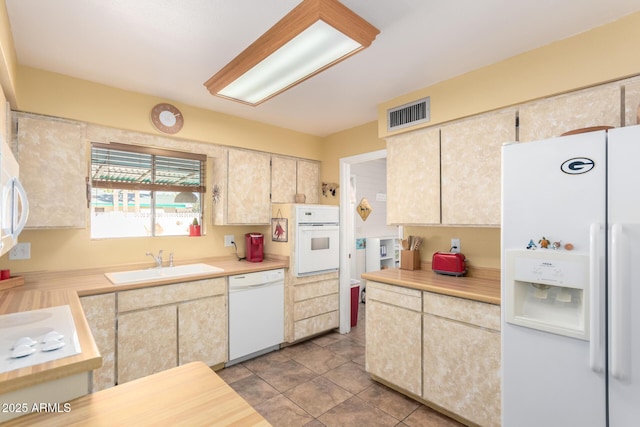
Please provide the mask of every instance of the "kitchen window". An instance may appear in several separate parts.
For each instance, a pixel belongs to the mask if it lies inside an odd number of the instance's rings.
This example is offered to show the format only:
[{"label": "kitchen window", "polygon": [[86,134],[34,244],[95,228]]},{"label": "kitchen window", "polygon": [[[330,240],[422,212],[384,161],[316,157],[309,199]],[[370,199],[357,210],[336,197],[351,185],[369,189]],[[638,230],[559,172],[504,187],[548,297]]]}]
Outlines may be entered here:
[{"label": "kitchen window", "polygon": [[91,238],[102,238],[189,235],[189,227],[196,219],[200,225],[202,220],[206,159],[206,155],[114,143],[92,143],[91,155]]}]

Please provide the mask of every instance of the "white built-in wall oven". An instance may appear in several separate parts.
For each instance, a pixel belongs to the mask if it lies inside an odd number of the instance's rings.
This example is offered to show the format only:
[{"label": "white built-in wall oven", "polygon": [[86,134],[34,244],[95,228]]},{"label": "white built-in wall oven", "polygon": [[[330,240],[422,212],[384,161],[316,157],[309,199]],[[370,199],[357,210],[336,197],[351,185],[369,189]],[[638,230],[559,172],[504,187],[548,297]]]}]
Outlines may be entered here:
[{"label": "white built-in wall oven", "polygon": [[295,214],[296,227],[295,236],[295,267],[297,276],[304,276],[335,271],[339,270],[339,207],[326,205],[295,205]]}]

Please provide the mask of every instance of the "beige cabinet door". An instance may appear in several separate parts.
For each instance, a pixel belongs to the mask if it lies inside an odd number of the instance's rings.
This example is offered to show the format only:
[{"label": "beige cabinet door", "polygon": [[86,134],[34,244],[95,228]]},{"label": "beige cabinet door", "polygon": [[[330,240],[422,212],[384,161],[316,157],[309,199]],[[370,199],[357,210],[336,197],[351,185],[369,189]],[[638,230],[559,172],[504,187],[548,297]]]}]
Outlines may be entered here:
[{"label": "beige cabinet door", "polygon": [[376,376],[416,395],[420,395],[422,391],[422,350],[421,346],[422,338],[422,317],[420,313],[374,300],[368,295],[366,307],[366,335],[367,339],[366,352],[366,371]]},{"label": "beige cabinet door", "polygon": [[228,332],[227,323],[227,312],[226,297],[222,295],[178,304],[178,332],[179,364],[181,365],[195,361],[202,361],[209,366],[214,366],[226,362],[228,358],[227,341]]},{"label": "beige cabinet door", "polygon": [[640,79],[635,78],[624,85],[624,97],[625,103],[624,110],[625,126],[640,125]]},{"label": "beige cabinet door", "polygon": [[492,114],[488,114],[442,127],[441,132],[441,177],[442,225],[481,225],[498,226],[501,221],[501,148],[504,142],[516,141],[516,116],[515,109]]},{"label": "beige cabinet door", "polygon": [[271,185],[270,172],[270,161],[271,157],[269,154],[242,150],[229,150],[228,155],[227,208],[227,224],[269,224],[270,218],[270,189]]},{"label": "beige cabinet door", "polygon": [[120,384],[177,366],[177,305],[171,305],[118,314],[117,345],[117,382]]},{"label": "beige cabinet door", "polygon": [[295,199],[295,195],[297,190],[296,185],[297,163],[296,159],[274,156],[271,157],[271,185],[272,203],[294,203]]},{"label": "beige cabinet door", "polygon": [[115,386],[116,312],[115,293],[106,294],[81,297],[80,301],[95,342],[102,357],[102,367],[93,371],[93,377],[92,386],[90,392],[94,392]]},{"label": "beige cabinet door", "polygon": [[423,398],[443,408],[482,426],[491,427],[500,427],[501,412],[500,353],[500,332],[466,324],[431,315],[424,315],[423,352],[424,362],[423,377],[424,385]]},{"label": "beige cabinet door", "polygon": [[499,426],[501,415],[501,360],[500,307],[496,305],[428,292],[423,292],[423,309],[424,313],[423,326],[423,398],[482,426]]},{"label": "beige cabinet door", "polygon": [[617,127],[621,126],[621,91],[620,84],[612,84],[570,93],[523,105],[519,107],[519,141],[524,142],[557,137],[568,131],[595,126],[610,126]]},{"label": "beige cabinet door", "polygon": [[440,224],[440,129],[424,129],[387,138],[387,224]]},{"label": "beige cabinet door", "polygon": [[40,117],[18,113],[17,145],[15,155],[20,167],[20,179],[29,197],[30,210],[26,228],[85,228],[87,211],[86,180],[88,169],[87,145],[84,138],[85,126],[79,123],[74,123],[59,119]]},{"label": "beige cabinet door", "polygon": [[310,161],[298,160],[297,165],[296,181],[297,183],[297,193],[306,195],[306,203],[313,204],[319,203],[320,185],[319,179],[320,173],[320,167],[319,163]]}]

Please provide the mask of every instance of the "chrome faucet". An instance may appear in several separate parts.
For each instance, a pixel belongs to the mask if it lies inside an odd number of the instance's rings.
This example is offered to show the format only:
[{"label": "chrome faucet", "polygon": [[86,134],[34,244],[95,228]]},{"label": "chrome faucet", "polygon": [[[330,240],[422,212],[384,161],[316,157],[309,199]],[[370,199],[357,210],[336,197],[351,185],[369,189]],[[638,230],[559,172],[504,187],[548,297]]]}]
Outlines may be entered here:
[{"label": "chrome faucet", "polygon": [[163,260],[162,258],[163,250],[161,249],[156,257],[153,253],[149,252],[146,253],[146,256],[151,256],[153,257],[155,262],[156,262],[156,268],[161,268],[163,265]]}]

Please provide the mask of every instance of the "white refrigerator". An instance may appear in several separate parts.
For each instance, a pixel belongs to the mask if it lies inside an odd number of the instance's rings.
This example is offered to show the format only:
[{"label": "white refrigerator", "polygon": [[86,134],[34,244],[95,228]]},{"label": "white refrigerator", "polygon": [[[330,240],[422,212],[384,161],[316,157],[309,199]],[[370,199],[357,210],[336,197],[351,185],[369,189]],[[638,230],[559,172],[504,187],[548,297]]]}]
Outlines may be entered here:
[{"label": "white refrigerator", "polygon": [[507,144],[503,147],[502,172],[502,427],[602,426],[627,427],[640,425],[640,125],[531,142]]}]

